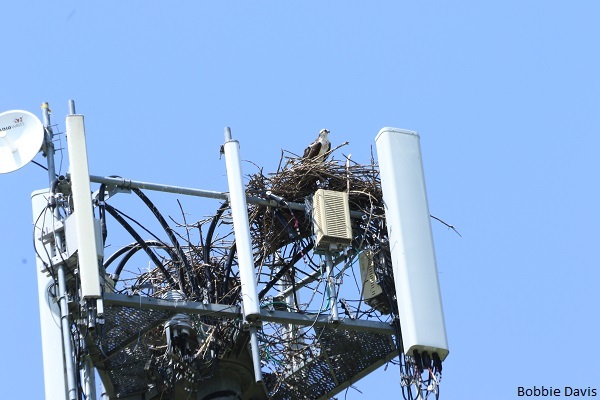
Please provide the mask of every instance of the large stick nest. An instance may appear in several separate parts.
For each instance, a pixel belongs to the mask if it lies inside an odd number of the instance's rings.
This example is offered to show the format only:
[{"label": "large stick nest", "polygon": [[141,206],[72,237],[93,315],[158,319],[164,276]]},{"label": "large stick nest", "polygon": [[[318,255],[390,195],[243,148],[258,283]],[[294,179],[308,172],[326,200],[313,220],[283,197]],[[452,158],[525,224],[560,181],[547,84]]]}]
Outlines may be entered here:
[{"label": "large stick nest", "polygon": [[[288,202],[305,203],[310,207],[313,195],[320,188],[331,190],[349,192],[350,211],[363,213],[363,219],[353,219],[353,231],[357,240],[363,243],[365,230],[374,219],[383,217],[383,204],[379,171],[373,160],[369,165],[358,164],[347,157],[341,160],[333,158],[325,161],[286,156],[283,152],[277,172],[265,175],[262,170],[249,176],[248,190],[251,195],[265,196],[268,191]],[[275,253],[280,248],[299,239],[312,238],[313,232],[310,215],[284,206],[280,208],[252,205],[249,208],[252,236],[256,251],[264,256]]]}]

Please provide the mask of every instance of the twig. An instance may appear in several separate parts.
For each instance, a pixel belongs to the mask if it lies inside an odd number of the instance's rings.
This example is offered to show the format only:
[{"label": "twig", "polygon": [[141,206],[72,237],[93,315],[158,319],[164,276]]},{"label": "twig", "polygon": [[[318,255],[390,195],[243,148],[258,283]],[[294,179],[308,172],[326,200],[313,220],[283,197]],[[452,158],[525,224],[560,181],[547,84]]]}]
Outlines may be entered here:
[{"label": "twig", "polygon": [[453,230],[457,234],[461,237],[463,236],[457,231],[457,230],[454,226],[447,223],[439,218],[432,215],[430,215],[430,217],[438,221],[449,228]]}]

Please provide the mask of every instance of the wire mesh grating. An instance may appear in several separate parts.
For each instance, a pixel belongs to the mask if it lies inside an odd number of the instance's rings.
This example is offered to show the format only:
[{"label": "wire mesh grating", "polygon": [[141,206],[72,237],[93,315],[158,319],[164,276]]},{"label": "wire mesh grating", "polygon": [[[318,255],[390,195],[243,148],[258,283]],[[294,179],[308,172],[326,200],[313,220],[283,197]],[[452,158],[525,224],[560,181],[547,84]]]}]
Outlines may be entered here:
[{"label": "wire mesh grating", "polygon": [[337,330],[328,328],[315,328],[320,344],[320,354],[305,362],[303,366],[287,376],[278,386],[271,375],[267,383],[273,400],[311,399],[327,398],[344,389],[369,372],[395,357],[397,353],[391,336],[367,332],[358,332]]},{"label": "wire mesh grating", "polygon": [[144,310],[118,306],[105,307],[105,320],[104,327],[96,333],[96,342],[100,348],[99,361],[103,366],[108,375],[114,389],[114,395],[118,398],[125,397],[131,394],[142,392],[148,389],[148,381],[146,377],[145,366],[151,356],[148,344],[144,338],[150,330],[160,325],[175,313],[161,310]]}]

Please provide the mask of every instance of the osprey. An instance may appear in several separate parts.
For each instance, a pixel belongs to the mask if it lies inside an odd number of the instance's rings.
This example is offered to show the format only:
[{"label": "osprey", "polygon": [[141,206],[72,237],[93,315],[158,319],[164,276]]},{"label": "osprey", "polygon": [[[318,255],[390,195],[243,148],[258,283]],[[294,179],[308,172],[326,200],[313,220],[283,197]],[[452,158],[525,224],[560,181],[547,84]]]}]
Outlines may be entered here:
[{"label": "osprey", "polygon": [[331,144],[328,138],[329,130],[323,128],[319,133],[318,138],[307,147],[304,152],[303,157],[305,159],[316,159],[320,161],[324,161],[325,157],[324,155],[331,149]]}]

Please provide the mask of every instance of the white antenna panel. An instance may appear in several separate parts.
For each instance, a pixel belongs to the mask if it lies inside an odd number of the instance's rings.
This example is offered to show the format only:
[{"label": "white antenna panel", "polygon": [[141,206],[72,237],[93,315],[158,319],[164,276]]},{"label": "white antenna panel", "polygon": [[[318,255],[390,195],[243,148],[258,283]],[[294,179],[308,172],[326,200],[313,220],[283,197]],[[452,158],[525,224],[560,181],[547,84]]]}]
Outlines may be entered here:
[{"label": "white antenna panel", "polygon": [[0,113],[0,173],[8,173],[17,170],[30,162],[40,150],[44,139],[44,130],[41,121],[33,114],[27,111],[19,110],[14,110]]},{"label": "white antenna panel", "polygon": [[94,220],[90,186],[89,170],[85,134],[84,119],[82,115],[68,115],[66,119],[66,128],[68,149],[70,162],[72,196],[73,204],[75,209],[73,225],[76,232],[76,238],[82,297],[86,299],[98,298],[102,297],[100,288],[99,261],[99,251],[96,247],[100,241],[96,238],[96,231],[94,227]]},{"label": "white antenna panel", "polygon": [[448,353],[448,347],[430,220],[419,141],[419,136],[416,132],[393,128],[382,128],[375,139],[379,161],[381,182],[392,261],[404,350],[407,355],[428,353],[429,356],[437,354],[443,362]]}]

